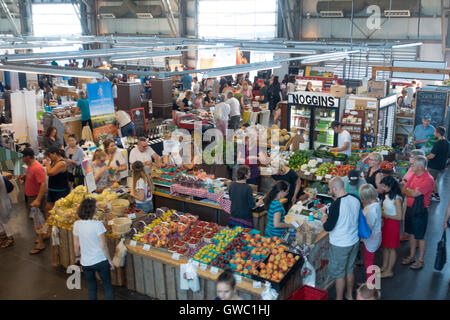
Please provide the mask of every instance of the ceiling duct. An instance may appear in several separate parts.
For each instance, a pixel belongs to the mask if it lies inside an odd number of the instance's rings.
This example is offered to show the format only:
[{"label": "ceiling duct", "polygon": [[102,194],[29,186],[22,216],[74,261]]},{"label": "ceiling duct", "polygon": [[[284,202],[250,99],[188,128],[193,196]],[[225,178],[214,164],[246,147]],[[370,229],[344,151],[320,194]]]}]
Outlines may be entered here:
[{"label": "ceiling duct", "polygon": [[136,5],[133,0],[124,0],[121,6],[103,6],[99,7],[99,16],[102,18],[136,18],[145,19],[163,17],[163,12],[161,5],[146,5],[148,6],[140,5]]},{"label": "ceiling duct", "polygon": [[320,11],[319,14],[320,17],[327,18],[336,18],[344,17],[344,15],[343,11]]}]

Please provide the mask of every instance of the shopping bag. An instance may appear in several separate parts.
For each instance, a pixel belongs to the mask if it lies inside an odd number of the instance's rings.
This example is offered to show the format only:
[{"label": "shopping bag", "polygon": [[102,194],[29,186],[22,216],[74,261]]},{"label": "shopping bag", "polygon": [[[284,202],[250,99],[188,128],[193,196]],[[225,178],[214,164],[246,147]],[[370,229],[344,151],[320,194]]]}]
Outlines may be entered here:
[{"label": "shopping bag", "polygon": [[180,290],[191,290],[194,292],[196,292],[200,290],[199,278],[198,279],[197,268],[195,264],[194,264],[192,260],[189,260],[187,264],[181,264],[180,267]]},{"label": "shopping bag", "polygon": [[31,208],[31,214],[33,218],[34,222],[34,227],[37,234],[43,234],[47,233],[47,227],[45,218],[43,214],[40,210],[39,208],[33,208],[35,207]]},{"label": "shopping bag", "polygon": [[278,294],[276,290],[271,287],[271,283],[268,281],[265,282],[265,287],[261,295],[262,300],[277,300],[278,296]]},{"label": "shopping bag", "polygon": [[115,254],[112,261],[115,267],[119,268],[120,267],[124,267],[125,265],[125,258],[127,253],[127,249],[124,243],[124,239],[121,239],[121,240],[116,247],[115,252]]},{"label": "shopping bag", "polygon": [[314,268],[305,256],[304,259],[304,264],[301,271],[302,281],[303,284],[308,286],[315,287],[316,277],[316,273]]},{"label": "shopping bag", "polygon": [[444,267],[446,263],[446,231],[444,230],[441,240],[438,242],[434,267],[436,270],[441,271]]},{"label": "shopping bag", "polygon": [[369,226],[362,210],[361,208],[359,213],[358,230],[358,234],[360,238],[364,239],[368,239],[371,235],[371,230]]}]

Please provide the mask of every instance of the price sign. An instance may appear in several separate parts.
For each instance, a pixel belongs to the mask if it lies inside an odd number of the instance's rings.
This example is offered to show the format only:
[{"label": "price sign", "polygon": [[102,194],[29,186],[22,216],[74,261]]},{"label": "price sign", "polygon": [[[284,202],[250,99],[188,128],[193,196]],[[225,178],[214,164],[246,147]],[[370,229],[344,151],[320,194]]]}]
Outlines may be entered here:
[{"label": "price sign", "polygon": [[293,221],[292,224],[295,228],[298,228],[299,226],[299,224],[295,221]]},{"label": "price sign", "polygon": [[136,215],[134,214],[128,214],[128,218],[131,219],[135,219],[136,217]]},{"label": "price sign", "polygon": [[180,254],[179,253],[175,253],[172,255],[172,259],[175,260],[179,260],[180,258]]},{"label": "price sign", "polygon": [[332,177],[333,176],[328,174],[324,177],[327,179],[331,179]]},{"label": "price sign", "polygon": [[150,245],[146,244],[143,246],[143,250],[148,251],[150,251]]},{"label": "price sign", "polygon": [[199,267],[199,262],[195,261],[193,261],[193,265],[196,267]]},{"label": "price sign", "polygon": [[389,154],[387,150],[383,150],[379,153],[382,155],[388,155]]},{"label": "price sign", "polygon": [[238,275],[235,275],[236,282],[238,283],[242,282],[242,276]]},{"label": "price sign", "polygon": [[336,166],[337,165],[341,165],[343,163],[340,161],[335,161]]},{"label": "price sign", "polygon": [[261,288],[261,282],[259,281],[253,281],[253,288]]},{"label": "price sign", "polygon": [[307,176],[311,174],[310,173],[309,171],[305,171],[307,172],[303,172],[305,173],[303,174]]},{"label": "price sign", "polygon": [[320,181],[324,178],[321,176],[316,176],[316,179]]},{"label": "price sign", "polygon": [[323,161],[323,159],[321,158],[317,158],[317,162],[320,163],[324,162]]},{"label": "price sign", "polygon": [[218,274],[219,269],[215,267],[211,267],[210,270],[210,272],[214,274]]},{"label": "price sign", "polygon": [[130,246],[135,247],[136,247],[137,243],[137,242],[133,240],[131,241],[130,242]]},{"label": "price sign", "polygon": [[202,263],[201,265],[200,263],[200,269],[204,271],[207,269],[207,265]]}]

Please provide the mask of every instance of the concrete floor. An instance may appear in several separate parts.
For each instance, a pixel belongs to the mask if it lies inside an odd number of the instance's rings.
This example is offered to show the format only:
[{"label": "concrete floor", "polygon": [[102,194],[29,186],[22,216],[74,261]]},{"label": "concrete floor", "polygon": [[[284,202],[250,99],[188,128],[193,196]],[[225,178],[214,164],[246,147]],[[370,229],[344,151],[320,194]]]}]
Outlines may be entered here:
[{"label": "concrete floor", "polygon": [[[47,249],[37,255],[32,256],[28,253],[34,246],[35,234],[33,228],[33,221],[29,219],[26,213],[25,207],[22,203],[14,206],[15,211],[12,223],[15,233],[15,245],[7,249],[0,249],[0,300],[21,299],[70,300],[87,298],[87,289],[83,278],[81,290],[68,290],[66,286],[67,275],[62,267],[55,268],[51,264],[51,250]],[[450,188],[450,175],[448,171],[440,178],[441,202],[432,202],[430,210],[427,234],[428,244],[425,267],[419,271],[412,270],[398,262],[396,268],[394,278],[382,280],[382,299],[393,300],[412,300],[416,299],[437,300],[450,299],[449,281],[450,277],[450,260],[441,272],[437,272],[433,269],[436,246],[442,234],[442,224],[446,208],[450,198],[449,194]],[[151,298],[129,291],[122,287],[115,287],[116,299],[125,300],[142,300]],[[408,255],[409,246],[407,242],[402,242],[398,252],[400,258]],[[362,281],[364,273],[363,267],[358,267],[356,275],[357,281]],[[331,287],[328,298],[333,299],[336,291]],[[376,255],[376,262],[381,263],[381,249]],[[99,287],[99,300],[104,298],[100,285]]]}]

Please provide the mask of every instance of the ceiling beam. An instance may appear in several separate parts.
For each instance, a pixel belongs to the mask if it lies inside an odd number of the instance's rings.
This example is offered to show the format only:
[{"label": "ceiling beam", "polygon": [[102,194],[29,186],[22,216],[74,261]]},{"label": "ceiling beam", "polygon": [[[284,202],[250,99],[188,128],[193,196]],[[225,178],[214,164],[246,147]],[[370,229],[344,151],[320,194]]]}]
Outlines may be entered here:
[{"label": "ceiling beam", "polygon": [[8,19],[12,28],[12,31],[15,36],[19,36],[21,35],[17,26],[11,14],[11,13],[4,0],[0,0],[0,5],[2,9],[3,13],[4,12]]}]

